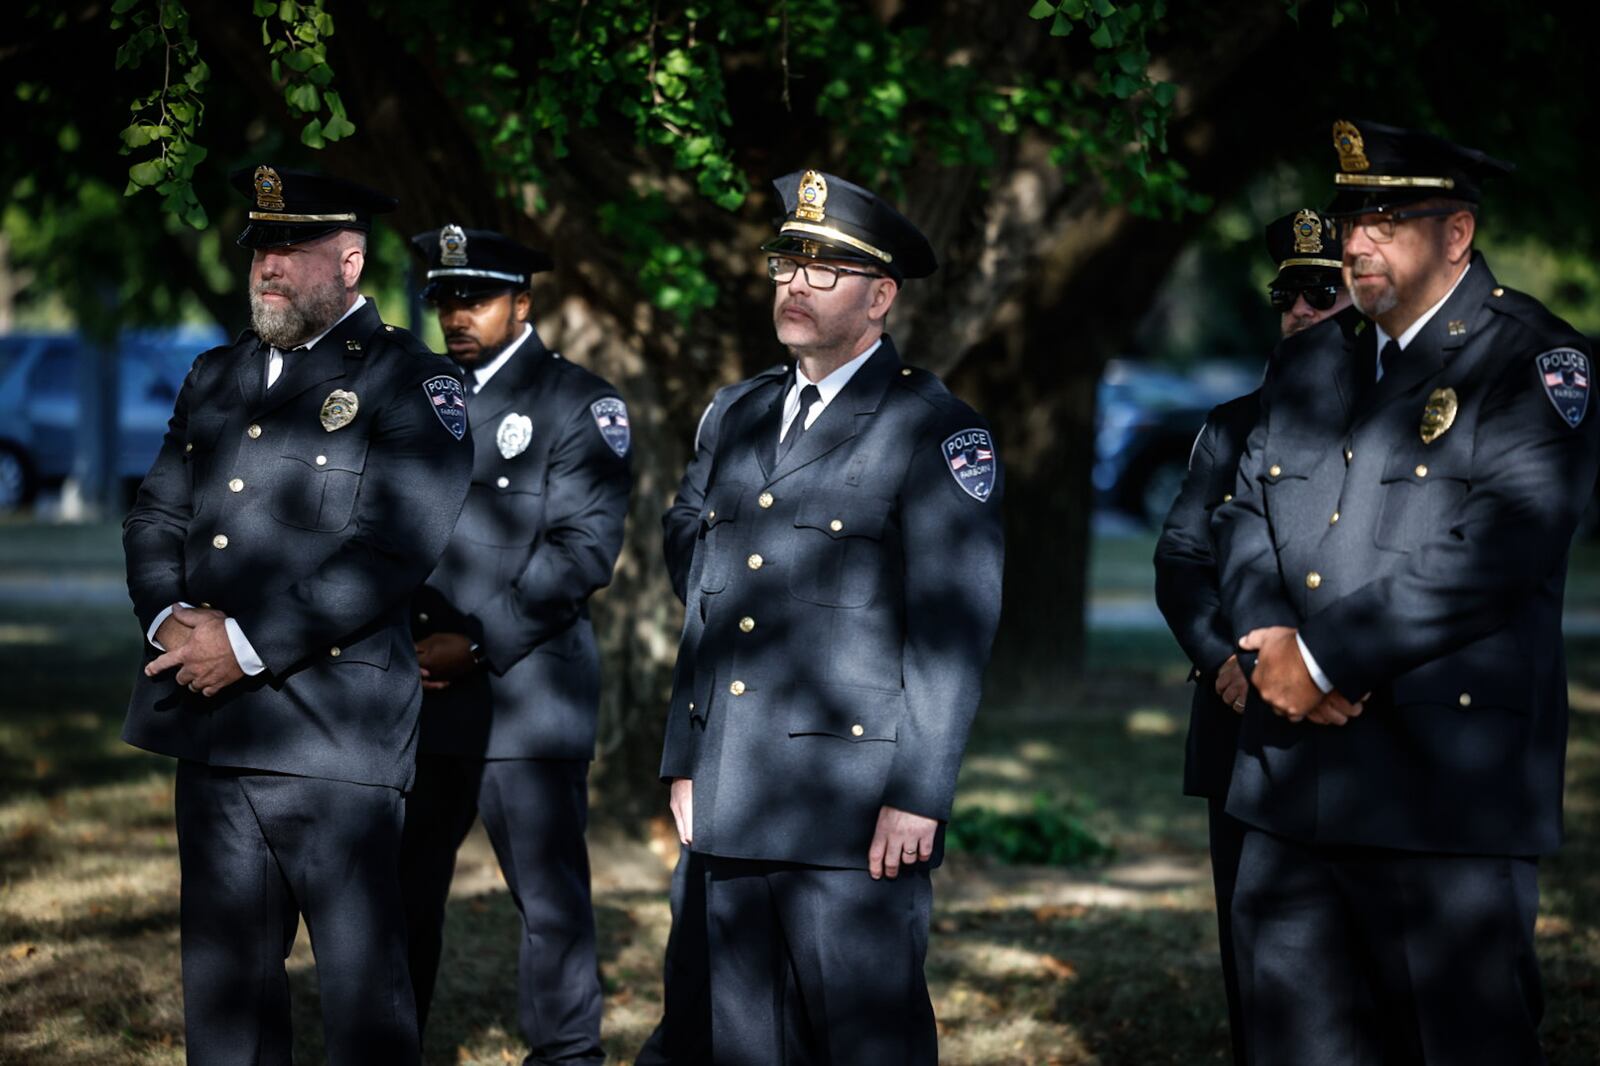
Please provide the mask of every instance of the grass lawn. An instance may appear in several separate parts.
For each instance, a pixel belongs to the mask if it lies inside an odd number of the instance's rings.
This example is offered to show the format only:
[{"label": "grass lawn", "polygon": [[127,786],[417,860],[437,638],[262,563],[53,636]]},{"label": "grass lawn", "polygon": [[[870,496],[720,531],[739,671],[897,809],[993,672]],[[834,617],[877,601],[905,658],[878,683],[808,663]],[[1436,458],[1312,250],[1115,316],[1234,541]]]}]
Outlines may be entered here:
[{"label": "grass lawn", "polygon": [[[929,964],[945,1063],[1146,1066],[1226,1062],[1226,1035],[1206,858],[1204,806],[1177,793],[1187,704],[1184,664],[1164,631],[1094,632],[1084,680],[1050,704],[985,706],[963,772],[961,803],[1024,811],[1041,795],[1066,804],[1117,852],[1109,862],[1079,870],[1006,866],[956,855],[936,877],[935,933]],[[175,844],[171,818],[172,763],[125,747],[117,738],[139,638],[125,602],[110,594],[121,571],[115,530],[0,526],[0,807],[0,1063],[182,1063]],[[1539,937],[1548,1001],[1544,1033],[1553,1065],[1576,1066],[1600,1057],[1600,793],[1600,637],[1569,641],[1574,709],[1567,782],[1568,844],[1544,869]],[[517,920],[482,832],[475,832],[459,859],[441,986],[425,1053],[429,1064],[515,1064],[522,1056],[513,1003]],[[660,956],[667,929],[665,849],[648,828],[601,826],[593,835],[596,900],[607,995],[605,1045],[619,1063],[629,1061],[660,1012]],[[1151,542],[1131,537],[1097,546],[1093,581],[1102,597],[1147,595]],[[322,1062],[312,961],[303,935],[291,959],[299,1062]],[[1585,548],[1571,586],[1574,607],[1600,606],[1600,556]]]}]

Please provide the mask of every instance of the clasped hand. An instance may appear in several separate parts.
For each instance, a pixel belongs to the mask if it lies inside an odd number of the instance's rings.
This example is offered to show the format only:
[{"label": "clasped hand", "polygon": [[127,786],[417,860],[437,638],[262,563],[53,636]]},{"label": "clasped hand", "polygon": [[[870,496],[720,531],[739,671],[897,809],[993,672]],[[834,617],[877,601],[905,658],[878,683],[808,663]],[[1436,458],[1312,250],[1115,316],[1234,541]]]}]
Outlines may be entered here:
[{"label": "clasped hand", "polygon": [[176,683],[209,698],[244,676],[236,658],[225,624],[226,616],[221,610],[175,605],[171,614],[158,629],[156,640],[164,651],[144,667],[145,676],[154,677],[169,669],[177,668]]},{"label": "clasped hand", "polygon": [[1362,713],[1367,696],[1353,704],[1335,689],[1324,695],[1312,678],[1299,649],[1296,630],[1285,625],[1254,629],[1239,640],[1240,649],[1257,652],[1256,665],[1250,676],[1250,682],[1273,712],[1294,722],[1306,719],[1318,724],[1342,726]]}]

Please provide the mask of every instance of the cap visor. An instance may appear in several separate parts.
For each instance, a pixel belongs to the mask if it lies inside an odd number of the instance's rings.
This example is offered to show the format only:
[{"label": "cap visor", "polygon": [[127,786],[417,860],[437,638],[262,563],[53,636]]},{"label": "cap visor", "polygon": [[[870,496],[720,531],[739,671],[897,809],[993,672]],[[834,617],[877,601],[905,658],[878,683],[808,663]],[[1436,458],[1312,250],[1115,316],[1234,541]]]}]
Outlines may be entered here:
[{"label": "cap visor", "polygon": [[341,229],[365,229],[366,227],[355,223],[333,224],[292,224],[251,221],[235,240],[239,246],[252,249],[260,249],[284,246],[309,241]]}]

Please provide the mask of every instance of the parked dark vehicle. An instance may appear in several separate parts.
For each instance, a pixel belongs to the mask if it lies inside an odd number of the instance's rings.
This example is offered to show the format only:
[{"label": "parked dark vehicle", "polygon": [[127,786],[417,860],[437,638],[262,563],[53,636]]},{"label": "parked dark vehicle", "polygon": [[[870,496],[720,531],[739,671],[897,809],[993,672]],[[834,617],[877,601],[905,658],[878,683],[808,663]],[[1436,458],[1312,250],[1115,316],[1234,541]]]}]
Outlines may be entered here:
[{"label": "parked dark vehicle", "polygon": [[1207,363],[1186,374],[1116,358],[1107,364],[1097,390],[1095,456],[1092,477],[1098,503],[1127,514],[1154,528],[1160,525],[1180,489],[1195,438],[1211,407],[1255,389],[1260,374],[1231,363]]},{"label": "parked dark vehicle", "polygon": [[[80,362],[92,351],[87,340],[73,333],[16,333],[0,337],[0,394],[8,398],[9,416],[0,427],[0,514],[29,505],[41,488],[58,485],[70,474],[76,454],[80,420]],[[185,327],[180,329],[127,331],[115,341],[120,363],[117,476],[127,481],[142,478],[156,455],[179,388],[196,354],[225,340],[218,328]]]}]

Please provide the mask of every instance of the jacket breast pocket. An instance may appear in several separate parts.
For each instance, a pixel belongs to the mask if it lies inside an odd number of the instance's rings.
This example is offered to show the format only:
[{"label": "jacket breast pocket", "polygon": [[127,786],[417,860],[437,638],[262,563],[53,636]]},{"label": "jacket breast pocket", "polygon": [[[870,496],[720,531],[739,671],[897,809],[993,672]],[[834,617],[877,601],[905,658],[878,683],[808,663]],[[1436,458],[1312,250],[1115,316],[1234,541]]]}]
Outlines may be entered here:
[{"label": "jacket breast pocket", "polygon": [[1295,539],[1297,525],[1312,509],[1312,487],[1308,467],[1300,465],[1286,457],[1285,461],[1271,461],[1258,476],[1267,516],[1271,523],[1275,543],[1283,545]]},{"label": "jacket breast pocket", "polygon": [[699,583],[701,590],[707,592],[719,592],[726,586],[730,568],[730,561],[738,549],[739,528],[737,520],[746,487],[740,484],[714,485],[708,492],[702,507],[697,551],[701,557]]},{"label": "jacket breast pocket", "polygon": [[226,422],[226,417],[215,415],[195,415],[190,418],[186,427],[182,452],[183,463],[190,479],[190,486],[197,510],[200,498],[204,495],[208,477],[214,466],[220,436]]},{"label": "jacket breast pocket", "polygon": [[814,685],[799,690],[787,714],[787,730],[790,737],[828,737],[857,744],[871,742],[897,742],[899,724],[907,711],[904,690],[880,690],[838,685]]},{"label": "jacket breast pocket", "polygon": [[333,448],[331,440],[324,451],[313,454],[282,454],[274,471],[271,512],[275,519],[289,526],[319,532],[338,532],[350,523],[360,488],[367,450],[365,439],[354,439]]},{"label": "jacket breast pocket", "polygon": [[1465,456],[1459,452],[1442,451],[1432,454],[1420,447],[1398,449],[1387,459],[1381,481],[1381,498],[1374,536],[1376,546],[1387,550],[1407,552],[1430,537],[1447,530],[1454,519],[1456,509],[1470,490],[1469,471]]},{"label": "jacket breast pocket", "polygon": [[498,547],[529,547],[542,531],[544,507],[543,484],[539,479],[530,478],[524,483],[512,483],[508,477],[503,476],[490,482],[474,481],[469,488],[467,503],[457,524],[457,531],[465,539],[481,544]]},{"label": "jacket breast pocket", "polygon": [[874,600],[887,571],[884,536],[891,508],[889,500],[847,491],[813,491],[800,502],[795,523],[794,543],[789,570],[789,590],[798,599],[823,606],[849,608],[863,607]]}]

